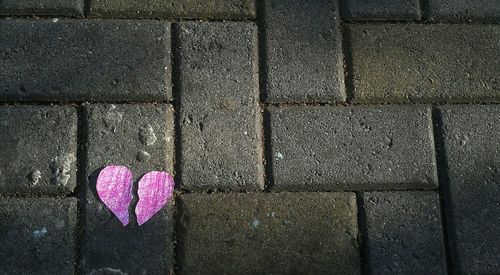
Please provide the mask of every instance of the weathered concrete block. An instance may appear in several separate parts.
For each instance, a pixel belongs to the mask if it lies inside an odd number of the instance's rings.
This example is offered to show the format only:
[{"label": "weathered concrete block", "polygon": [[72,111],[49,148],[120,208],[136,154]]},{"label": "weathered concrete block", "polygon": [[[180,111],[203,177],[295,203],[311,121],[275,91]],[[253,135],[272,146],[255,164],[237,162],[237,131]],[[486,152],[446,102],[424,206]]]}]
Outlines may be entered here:
[{"label": "weathered concrete block", "polygon": [[0,3],[0,15],[37,15],[70,16],[83,16],[84,10],[84,0],[2,0]]},{"label": "weathered concrete block", "polygon": [[366,222],[367,236],[368,265],[371,274],[446,274],[446,264],[439,203],[439,195],[435,192],[373,192],[362,194]]},{"label": "weathered concrete block", "polygon": [[252,23],[210,22],[212,23],[179,23],[176,35],[179,42],[178,57],[179,64],[180,110],[180,137],[182,158],[180,163],[182,186],[188,189],[218,189],[245,190],[263,188],[261,134],[261,118],[258,103],[257,48],[256,26]]},{"label": "weathered concrete block", "polygon": [[68,106],[0,106],[0,193],[7,194],[66,194],[72,192],[76,185],[77,120],[76,108]]},{"label": "weathered concrete block", "polygon": [[269,0],[264,2],[264,13],[263,18],[265,42],[265,78],[264,78],[267,101],[272,103],[289,102],[322,102],[345,101],[344,77],[342,47],[341,49],[342,36],[339,30],[339,22],[338,3],[334,0]]},{"label": "weathered concrete block", "polygon": [[74,101],[97,100],[126,101],[161,101],[171,98],[170,63],[170,27],[167,23],[155,21],[91,20],[0,20],[0,55],[2,62],[0,69],[0,101]]},{"label": "weathered concrete block", "polygon": [[340,274],[356,274],[360,272],[360,265],[357,240],[357,216],[355,196],[351,193],[310,193],[296,194],[286,193],[272,194],[229,194],[209,195],[201,194],[183,195],[180,201],[179,262],[180,273],[192,274],[329,274],[333,271]]},{"label": "weathered concrete block", "polygon": [[370,20],[419,20],[421,17],[421,9],[419,0],[386,0],[380,1],[352,0],[347,0],[343,2],[343,18],[349,20],[359,20],[363,21]]},{"label": "weathered concrete block", "polygon": [[428,2],[429,16],[431,20],[448,21],[458,22],[457,21],[467,22],[471,21],[482,22],[500,22],[500,2],[495,0],[482,0],[478,1],[458,0],[429,0]]},{"label": "weathered concrete block", "polygon": [[[131,223],[124,228],[118,220],[99,199],[96,193],[96,179],[101,168],[110,164],[128,166],[133,173],[135,186],[138,179],[145,173],[152,170],[172,171],[173,145],[173,112],[170,106],[163,104],[111,105],[97,104],[88,106],[87,120],[88,124],[87,164],[88,180],[86,184],[86,200],[85,233],[83,238],[81,267],[83,272],[102,271],[107,268],[115,269],[128,274],[167,274],[172,267],[173,254],[172,235],[172,203],[165,207],[155,216],[142,226],[138,227],[134,216],[131,216]],[[134,199],[129,213],[133,213],[137,198],[134,190]]]},{"label": "weathered concrete block", "polygon": [[447,202],[448,231],[453,261],[453,273],[466,274],[492,274],[500,272],[500,235],[497,230],[500,226],[500,206],[499,202],[500,186],[500,106],[494,105],[459,106],[446,106],[439,109],[443,124],[443,131],[444,147],[446,154],[449,181],[446,185],[449,193],[444,195]]},{"label": "weathered concrete block", "polygon": [[119,17],[132,18],[170,18],[203,19],[252,19],[256,17],[256,7],[255,0],[212,0],[208,1],[198,0],[146,0],[142,1],[122,0],[92,0],[90,7],[90,15],[93,17],[110,17],[115,18]]},{"label": "weathered concrete block", "polygon": [[313,107],[273,107],[269,109],[271,132],[272,175],[274,188],[281,190],[288,190],[292,189],[305,190],[399,189],[416,188],[436,188],[437,184],[436,165],[432,132],[430,107],[416,105],[408,106],[394,106],[372,106],[338,107],[323,106]]},{"label": "weathered concrete block", "polygon": [[498,70],[500,66],[500,49],[497,39],[500,35],[500,25],[452,25],[386,24],[368,25],[349,25],[349,33],[352,49],[352,54],[354,93],[355,102],[467,102],[500,101]]},{"label": "weathered concrete block", "polygon": [[0,266],[3,274],[74,274],[76,217],[76,199],[70,198],[59,199],[47,198],[15,199],[10,198],[1,198],[0,203]]}]

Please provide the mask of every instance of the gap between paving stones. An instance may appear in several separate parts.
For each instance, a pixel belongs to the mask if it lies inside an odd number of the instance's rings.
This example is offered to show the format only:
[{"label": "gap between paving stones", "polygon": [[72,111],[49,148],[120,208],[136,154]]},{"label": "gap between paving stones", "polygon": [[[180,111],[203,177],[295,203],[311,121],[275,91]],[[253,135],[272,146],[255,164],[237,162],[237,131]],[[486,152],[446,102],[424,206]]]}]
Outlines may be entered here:
[{"label": "gap between paving stones", "polygon": [[445,196],[449,196],[449,190],[448,190],[450,182],[448,174],[448,161],[445,150],[444,143],[445,144],[443,130],[444,124],[440,113],[436,106],[432,106],[432,114],[434,142],[438,179],[438,186],[439,202],[441,213],[442,229],[443,235],[444,249],[446,260],[446,265],[447,271],[453,274],[455,273],[453,269],[453,258],[451,253],[456,249],[452,248],[448,234],[449,229],[447,212],[450,207],[446,202]]}]

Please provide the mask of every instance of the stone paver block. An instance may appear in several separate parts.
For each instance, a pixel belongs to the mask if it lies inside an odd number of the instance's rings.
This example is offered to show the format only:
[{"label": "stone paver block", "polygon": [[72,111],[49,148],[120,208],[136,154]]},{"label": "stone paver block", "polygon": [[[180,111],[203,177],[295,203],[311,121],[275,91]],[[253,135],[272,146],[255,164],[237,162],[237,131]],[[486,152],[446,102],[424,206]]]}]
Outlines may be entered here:
[{"label": "stone paver block", "polygon": [[170,27],[168,23],[157,21],[94,20],[0,20],[0,59],[2,63],[0,69],[0,101],[74,101],[95,100],[130,101],[134,100],[161,101],[171,98],[170,63]]},{"label": "stone paver block", "polygon": [[500,22],[500,2],[496,0],[429,0],[428,2],[429,16],[431,20],[448,21],[459,22],[457,21],[467,22],[471,21],[480,22]]},{"label": "stone paver block", "polygon": [[296,0],[270,0],[264,1],[264,13],[263,18],[265,42],[265,89],[268,102],[276,103],[285,102],[324,102],[345,101],[343,58],[341,46],[342,36],[339,30],[339,16],[337,0],[312,0],[308,1]]},{"label": "stone paver block", "polygon": [[76,185],[77,120],[76,108],[69,106],[0,106],[0,193],[7,194],[66,194],[72,192]]},{"label": "stone paver block", "polygon": [[263,188],[261,136],[261,117],[258,104],[257,45],[256,26],[252,23],[210,22],[212,23],[182,23],[178,25],[177,34],[179,43],[178,56],[179,63],[180,111],[180,135],[182,160],[180,161],[182,186],[189,189],[219,189],[244,190]]},{"label": "stone paver block", "polygon": [[444,127],[443,131],[448,170],[449,186],[449,194],[445,197],[447,201],[446,213],[449,220],[449,233],[452,250],[454,272],[464,274],[494,274],[500,272],[500,235],[497,231],[500,227],[500,205],[499,201],[500,187],[500,105],[485,105],[467,106],[444,106],[440,110]]},{"label": "stone paver block", "polygon": [[143,1],[121,0],[92,0],[90,7],[90,15],[93,17],[110,17],[115,18],[119,17],[138,18],[168,18],[205,19],[252,19],[256,17],[256,7],[255,0],[212,0],[208,1],[204,0],[147,0]]},{"label": "stone paver block", "polygon": [[498,75],[500,48],[498,41],[500,34],[500,25],[450,25],[436,24],[430,25],[408,24],[383,24],[369,25],[362,25],[350,25],[348,30],[352,47],[352,54],[354,93],[354,102],[434,102],[438,101],[455,102],[465,102],[500,101],[500,81]]},{"label": "stone paver block", "polygon": [[345,0],[343,3],[344,8],[343,13],[343,18],[350,20],[359,20],[363,21],[368,20],[419,20],[421,17],[420,0],[389,0],[377,1],[355,0]]},{"label": "stone paver block", "polygon": [[[81,263],[83,272],[103,272],[107,269],[113,269],[130,274],[167,274],[172,267],[173,250],[171,241],[172,235],[172,203],[165,207],[156,216],[138,228],[135,216],[131,216],[131,223],[124,228],[118,220],[97,197],[95,188],[97,175],[102,167],[110,164],[127,166],[133,172],[135,191],[137,187],[137,181],[147,171],[158,170],[172,172],[173,144],[173,112],[170,106],[163,104],[147,104],[119,105],[97,104],[87,106],[88,133],[87,156],[88,162],[87,166],[88,178],[86,189],[86,201],[85,234],[83,238],[82,258]],[[134,210],[137,197],[134,191],[134,198],[130,212]]]},{"label": "stone paver block", "polygon": [[84,0],[2,0],[0,3],[0,15],[50,15],[75,16],[82,16],[84,11]]},{"label": "stone paver block", "polygon": [[313,107],[273,107],[269,109],[271,129],[271,146],[273,187],[279,190],[311,190],[397,189],[420,188],[436,188],[437,184],[436,166],[430,108],[426,106],[366,106],[344,107],[319,106]]},{"label": "stone paver block", "polygon": [[183,195],[180,201],[179,265],[181,274],[330,274],[334,272],[340,274],[356,274],[360,272],[360,265],[357,240],[357,216],[355,195],[351,193],[307,193],[299,194],[285,193],[271,194],[229,194],[209,195],[199,194]]},{"label": "stone paver block", "polygon": [[76,200],[72,198],[55,199],[51,198],[39,198],[23,199],[1,198],[0,203],[0,265],[2,274],[73,274],[75,266],[75,245],[76,217],[77,213]]},{"label": "stone paver block", "polygon": [[371,274],[446,274],[446,264],[439,203],[439,195],[435,192],[375,192],[362,194],[365,215],[367,232],[363,232],[367,235],[368,264]]}]

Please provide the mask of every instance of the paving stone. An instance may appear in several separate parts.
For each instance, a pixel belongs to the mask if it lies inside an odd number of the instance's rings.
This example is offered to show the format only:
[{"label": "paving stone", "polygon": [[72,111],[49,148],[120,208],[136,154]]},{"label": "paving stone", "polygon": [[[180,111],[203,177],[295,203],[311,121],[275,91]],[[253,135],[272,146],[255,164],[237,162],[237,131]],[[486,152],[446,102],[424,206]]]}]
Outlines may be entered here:
[{"label": "paving stone", "polygon": [[368,263],[371,274],[446,274],[446,264],[439,203],[439,195],[435,192],[374,192],[362,194],[366,222],[367,236]]},{"label": "paving stone", "polygon": [[100,20],[0,20],[0,59],[2,63],[0,70],[0,101],[83,101],[87,100],[138,101],[142,100],[153,101],[167,100],[171,97],[170,70],[170,25],[164,22],[151,21]]},{"label": "paving stone", "polygon": [[431,20],[450,21],[458,22],[459,21],[466,22],[464,21],[491,22],[500,22],[500,2],[496,0],[472,0],[474,1],[466,0],[429,0],[428,3],[429,16]]},{"label": "paving stone", "polygon": [[[85,234],[83,238],[82,258],[81,263],[84,274],[95,272],[103,272],[107,269],[113,269],[130,274],[167,274],[172,267],[173,250],[171,241],[172,235],[172,202],[142,226],[138,227],[134,215],[129,225],[123,227],[119,221],[96,196],[96,179],[100,169],[109,164],[128,166],[134,175],[134,191],[137,187],[137,180],[148,171],[157,170],[172,172],[173,144],[173,112],[170,106],[163,104],[151,104],[117,105],[97,104],[87,106],[88,132],[87,156],[88,162],[87,167],[88,179],[86,190],[86,223]],[[144,162],[138,157],[142,152],[146,152],[151,156]],[[133,213],[137,199],[135,192],[132,206],[129,210]]]},{"label": "paving stone", "polygon": [[416,0],[396,0],[398,1],[391,0],[377,1],[355,0],[347,0],[343,2],[343,18],[349,20],[363,20],[361,21],[370,20],[419,20],[421,17],[420,1]]},{"label": "paving stone", "polygon": [[330,274],[334,272],[340,274],[360,274],[360,265],[357,240],[357,216],[355,195],[351,193],[296,193],[254,194],[225,194],[211,195],[199,194],[183,195],[180,201],[179,246],[178,250],[180,273],[185,274]]},{"label": "paving stone", "polygon": [[0,3],[0,15],[49,15],[74,16],[83,16],[84,8],[84,0],[2,0]]},{"label": "paving stone", "polygon": [[343,58],[341,46],[342,36],[339,30],[339,16],[337,0],[312,0],[308,1],[296,0],[269,0],[264,2],[263,18],[265,46],[265,89],[268,102],[276,103],[283,102],[322,102],[345,101],[343,62]]},{"label": "paving stone", "polygon": [[500,226],[500,204],[498,199],[500,192],[500,127],[500,105],[485,105],[467,106],[443,106],[440,111],[444,125],[444,142],[447,160],[449,182],[446,184],[449,194],[445,196],[447,204],[446,212],[449,224],[448,228],[452,250],[454,273],[465,274],[494,274],[500,272],[500,235],[497,230]]},{"label": "paving stone", "polygon": [[430,25],[408,24],[382,24],[374,25],[365,24],[349,26],[350,39],[352,43],[352,57],[354,80],[354,102],[467,102],[500,101],[498,70],[500,66],[500,46],[497,41],[500,34],[500,26],[492,25],[450,25],[436,24]]},{"label": "paving stone", "polygon": [[261,117],[258,105],[257,47],[256,26],[252,23],[210,22],[212,23],[183,23],[178,25],[177,36],[179,42],[178,57],[179,64],[180,110],[180,137],[182,158],[181,162],[182,186],[188,189],[219,189],[244,190],[263,188],[261,136]]},{"label": "paving stone", "polygon": [[5,106],[0,106],[0,193],[7,194],[66,194],[72,192],[76,185],[77,120],[76,108],[69,106]]},{"label": "paving stone", "polygon": [[75,251],[76,209],[76,200],[72,198],[55,199],[51,198],[38,198],[24,199],[2,198],[0,202],[0,250],[0,265],[2,274],[74,274]]},{"label": "paving stone", "polygon": [[92,0],[90,7],[90,16],[95,17],[110,17],[115,18],[119,17],[142,18],[169,18],[173,17],[177,18],[196,19],[252,19],[256,17],[256,7],[255,0],[213,0],[209,1],[195,0],[147,0],[143,1],[121,0]]},{"label": "paving stone", "polygon": [[273,107],[269,109],[270,125],[273,187],[279,190],[329,190],[435,188],[437,184],[436,165],[432,132],[430,107],[417,105],[405,106],[390,106],[365,106],[343,107],[320,106],[312,107]]}]

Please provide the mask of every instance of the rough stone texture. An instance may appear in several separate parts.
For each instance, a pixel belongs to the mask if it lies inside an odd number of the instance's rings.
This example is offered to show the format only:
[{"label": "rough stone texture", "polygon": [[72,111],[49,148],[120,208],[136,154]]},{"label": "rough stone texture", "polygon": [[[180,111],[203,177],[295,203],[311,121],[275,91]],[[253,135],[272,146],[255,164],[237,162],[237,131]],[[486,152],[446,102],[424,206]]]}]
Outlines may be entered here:
[{"label": "rough stone texture", "polygon": [[76,200],[72,198],[57,199],[45,198],[18,199],[2,198],[0,202],[0,265],[2,274],[74,274],[74,268],[76,209]]},{"label": "rough stone texture", "polygon": [[406,106],[393,106],[372,106],[338,107],[323,106],[313,107],[287,107],[281,108],[273,107],[269,109],[271,124],[271,146],[273,186],[278,189],[321,190],[384,189],[431,188],[437,187],[436,165],[432,132],[430,108],[418,105]]},{"label": "rough stone texture", "polygon": [[499,201],[500,187],[500,120],[500,105],[478,105],[476,106],[447,106],[440,109],[441,114],[444,125],[444,138],[449,180],[447,187],[449,194],[445,197],[447,202],[447,209],[446,213],[449,220],[449,235],[452,249],[454,272],[466,274],[494,274],[500,272],[500,235],[497,231],[500,227],[500,205]]},{"label": "rough stone texture", "polygon": [[339,29],[338,3],[334,0],[270,0],[264,1],[264,17],[263,21],[265,41],[265,89],[268,102],[278,103],[283,102],[323,102],[344,101],[346,97],[344,86],[342,52],[341,46],[342,36]]},{"label": "rough stone texture", "polygon": [[359,102],[467,102],[500,101],[500,80],[498,76],[500,48],[498,41],[500,34],[500,25],[447,25],[389,24],[367,25],[349,25],[349,34],[352,46],[352,57],[354,80],[354,101]]},{"label": "rough stone texture", "polygon": [[311,193],[297,194],[287,193],[271,194],[253,194],[183,195],[180,204],[179,265],[181,274],[330,274],[334,271],[339,274],[356,274],[360,272],[360,265],[358,253],[356,201],[353,193]]},{"label": "rough stone texture", "polygon": [[7,194],[66,194],[72,192],[76,185],[77,118],[75,107],[65,106],[0,106],[0,193]]},{"label": "rough stone texture", "polygon": [[446,264],[439,203],[439,195],[435,192],[374,192],[362,194],[364,210],[366,217],[368,261],[369,269],[371,274],[446,274]]},{"label": "rough stone texture", "polygon": [[182,186],[189,189],[257,189],[263,187],[263,179],[261,150],[261,117],[258,105],[257,48],[256,26],[252,23],[242,23],[213,22],[209,23],[183,23],[178,25],[177,33],[179,44],[178,50],[180,102],[180,137],[182,158],[181,162]]},{"label": "rough stone texture", "polygon": [[470,21],[485,22],[500,22],[500,2],[496,0],[429,0],[428,5],[429,19],[443,21],[452,21],[454,22],[459,21],[466,22]]},{"label": "rough stone texture", "polygon": [[196,19],[252,19],[256,17],[256,7],[255,0],[213,0],[209,1],[197,0],[147,0],[143,1],[131,0],[91,0],[90,15],[94,17],[110,17],[155,18],[168,18],[173,17],[177,18]]},{"label": "rough stone texture", "polygon": [[343,18],[349,20],[362,20],[360,21],[369,20],[419,20],[421,17],[420,4],[419,0],[396,0],[398,1],[390,0],[378,1],[356,0],[345,0],[343,3]]},{"label": "rough stone texture", "polygon": [[[96,196],[96,178],[101,168],[109,164],[122,165],[129,167],[134,176],[134,186],[133,191],[137,189],[137,180],[146,172],[156,170],[172,172],[173,144],[173,115],[171,107],[163,104],[117,105],[104,105],[98,104],[88,106],[88,123],[87,166],[88,180],[86,188],[86,213],[85,222],[86,226],[83,241],[81,266],[84,274],[108,268],[115,269],[128,274],[167,274],[172,267],[173,251],[171,240],[172,236],[172,202],[142,226],[138,227],[134,215],[127,227],[123,227],[119,221]],[[140,161],[136,154],[144,150],[150,154],[150,159],[146,161]],[[134,191],[134,198],[129,213],[133,214],[137,200],[136,191]]]},{"label": "rough stone texture", "polygon": [[0,3],[0,15],[51,15],[58,16],[56,15],[69,16],[82,16],[84,11],[84,0],[2,0]]},{"label": "rough stone texture", "polygon": [[122,101],[131,100],[165,100],[171,98],[170,75],[170,25],[160,21],[89,20],[0,20],[0,59],[2,63],[0,69],[0,101],[33,101],[104,100]]}]

